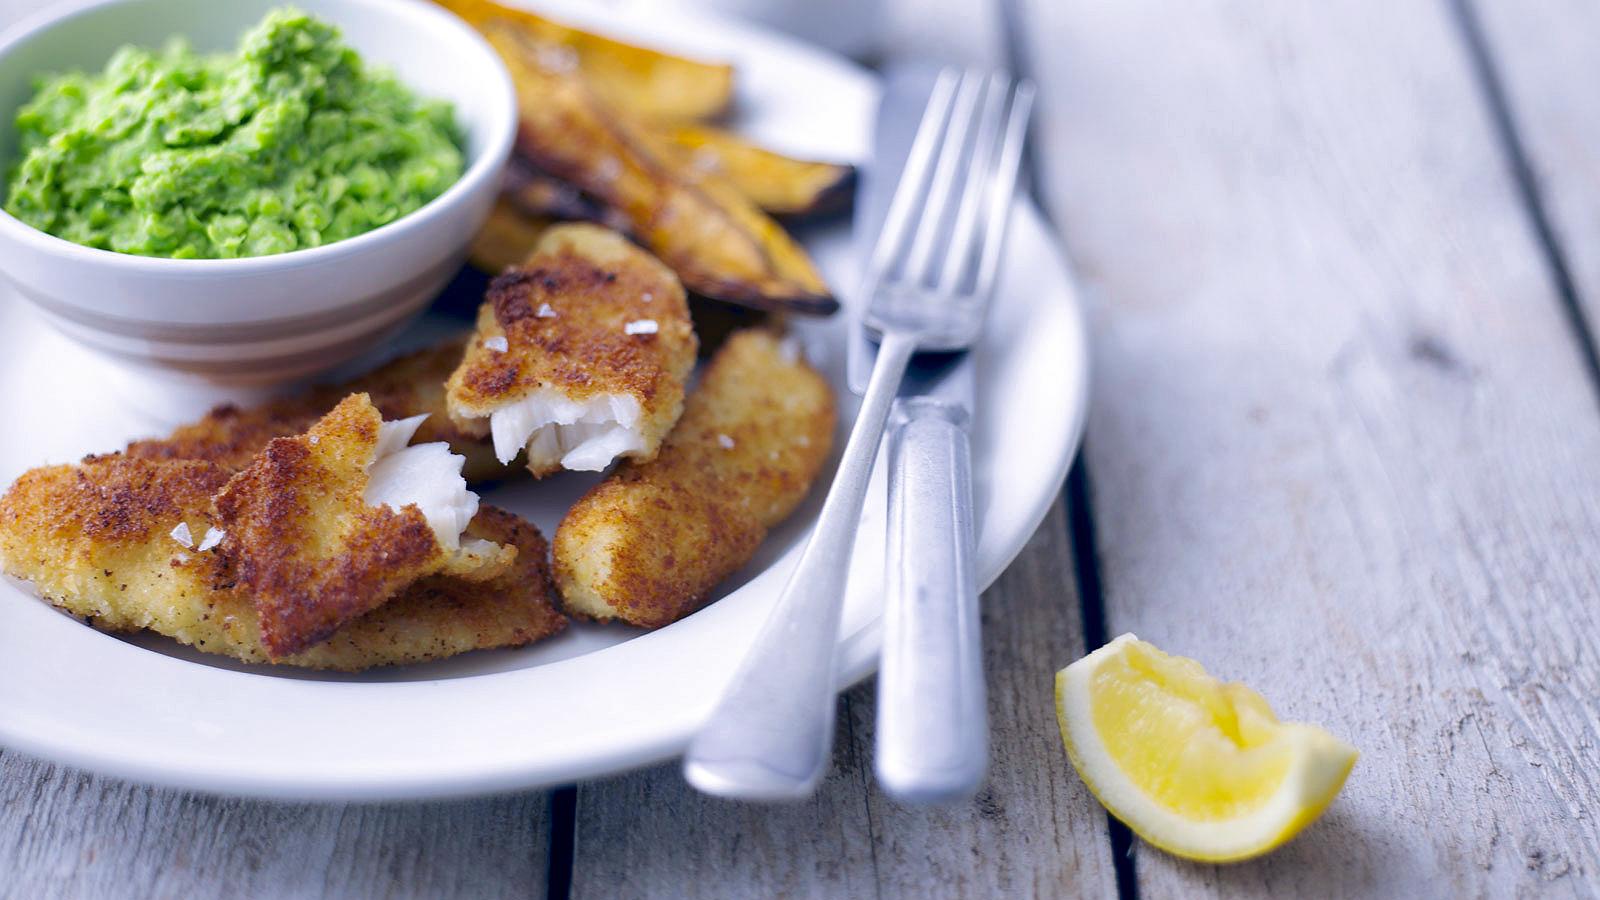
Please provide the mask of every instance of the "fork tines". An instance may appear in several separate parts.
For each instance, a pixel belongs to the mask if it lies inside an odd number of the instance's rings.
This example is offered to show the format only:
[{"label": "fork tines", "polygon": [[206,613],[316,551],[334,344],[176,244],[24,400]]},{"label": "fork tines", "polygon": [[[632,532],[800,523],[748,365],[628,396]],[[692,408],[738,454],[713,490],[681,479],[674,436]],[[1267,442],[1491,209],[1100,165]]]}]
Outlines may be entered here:
[{"label": "fork tines", "polygon": [[[921,349],[952,349],[972,340],[994,286],[1034,94],[1031,82],[1017,82],[1004,73],[949,68],[941,72],[932,91],[869,265],[869,326],[880,332],[898,327],[923,333]],[[941,308],[936,320],[929,320],[930,305]]]}]

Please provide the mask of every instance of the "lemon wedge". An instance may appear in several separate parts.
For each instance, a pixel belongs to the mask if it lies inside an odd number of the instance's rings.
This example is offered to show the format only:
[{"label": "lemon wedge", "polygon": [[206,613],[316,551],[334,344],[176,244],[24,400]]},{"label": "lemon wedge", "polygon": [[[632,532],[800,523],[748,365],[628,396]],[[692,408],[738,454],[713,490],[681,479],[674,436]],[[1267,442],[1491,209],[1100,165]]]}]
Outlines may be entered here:
[{"label": "lemon wedge", "polygon": [[1168,654],[1126,633],[1056,674],[1057,713],[1064,743],[1076,769],[1098,801],[1148,842],[1181,857],[1214,862],[1238,860],[1263,854],[1288,841],[1323,812],[1340,790],[1358,755],[1354,748],[1315,725],[1279,721],[1263,697],[1242,684],[1219,682],[1192,660]]}]

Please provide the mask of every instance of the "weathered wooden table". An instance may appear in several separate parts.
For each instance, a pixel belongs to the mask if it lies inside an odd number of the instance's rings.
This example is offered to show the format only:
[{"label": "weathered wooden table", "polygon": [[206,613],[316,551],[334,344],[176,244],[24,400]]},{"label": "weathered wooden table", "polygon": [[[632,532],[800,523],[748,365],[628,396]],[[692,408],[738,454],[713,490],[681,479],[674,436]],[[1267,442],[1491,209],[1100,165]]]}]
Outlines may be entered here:
[{"label": "weathered wooden table", "polygon": [[[1045,895],[1504,896],[1600,893],[1600,367],[1592,324],[1600,314],[1600,6],[1575,0],[1239,0],[946,0],[893,3],[891,50],[1007,64],[1039,80],[1043,99],[1033,156],[1037,187],[1089,289],[1094,340],[1093,408],[1085,452],[1057,509],[984,603],[995,761],[987,789],[969,805],[934,811],[897,808],[870,781],[872,685],[844,696],[836,771],[812,803],[782,808],[736,805],[693,794],[672,765],[566,789],[470,802],[384,806],[272,805],[148,789],[0,754],[0,894],[11,896],[1016,896]],[[1128,839],[1088,796],[1061,752],[1052,710],[1052,673],[1107,636],[1129,630],[1262,689],[1283,715],[1321,722],[1364,751],[1345,792],[1321,823],[1270,858],[1227,868],[1185,864]],[[10,12],[39,0],[0,0]]]}]

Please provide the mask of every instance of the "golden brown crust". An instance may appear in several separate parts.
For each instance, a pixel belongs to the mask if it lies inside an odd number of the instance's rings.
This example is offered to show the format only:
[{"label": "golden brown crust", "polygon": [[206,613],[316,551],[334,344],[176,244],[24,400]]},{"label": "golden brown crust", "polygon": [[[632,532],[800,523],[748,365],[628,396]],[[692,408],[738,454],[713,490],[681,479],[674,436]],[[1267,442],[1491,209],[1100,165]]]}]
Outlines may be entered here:
[{"label": "golden brown crust", "polygon": [[[640,404],[645,448],[640,457],[652,456],[681,411],[684,387],[693,366],[697,345],[683,289],[669,269],[621,236],[597,225],[571,224],[549,228],[525,264],[494,279],[478,316],[477,329],[460,366],[451,374],[447,387],[449,407],[459,427],[486,431],[492,410],[547,388],[577,402],[605,394],[633,396]],[[655,334],[627,334],[626,324],[647,319],[657,323]],[[505,339],[506,350],[489,349],[486,340]],[[531,468],[535,475],[547,474],[552,468]]]},{"label": "golden brown crust", "polygon": [[[233,565],[233,577],[253,599],[260,617],[262,642],[274,657],[298,653],[330,636],[343,625],[386,602],[406,586],[451,564],[454,554],[443,548],[419,508],[410,504],[398,510],[364,503],[367,469],[374,459],[382,417],[365,393],[347,397],[303,436],[272,439],[250,465],[235,475],[213,499],[217,517],[225,531],[221,550]],[[485,560],[485,567],[504,567],[509,561]]]},{"label": "golden brown crust", "polygon": [[135,458],[209,460],[235,471],[244,467],[273,438],[302,434],[351,393],[367,393],[386,421],[429,414],[413,440],[418,443],[444,441],[467,460],[463,473],[470,483],[503,477],[515,471],[497,462],[491,448],[480,436],[456,425],[449,417],[443,384],[462,358],[466,339],[458,336],[394,360],[346,384],[319,386],[247,410],[231,405],[217,406],[197,422],[179,427],[167,438],[136,441],[125,452]]},{"label": "golden brown crust", "polygon": [[163,610],[161,600],[231,589],[217,552],[197,553],[171,536],[176,526],[183,522],[197,541],[215,524],[208,511],[211,495],[228,481],[230,472],[212,462],[145,460],[114,454],[88,458],[80,465],[40,467],[24,473],[0,499],[0,562],[8,574],[33,581],[45,599],[112,631],[132,631],[144,626],[151,610]]},{"label": "golden brown crust", "polygon": [[515,548],[514,564],[487,581],[438,574],[417,581],[387,603],[343,627],[324,642],[283,662],[320,668],[362,668],[375,658],[399,663],[446,657],[468,650],[520,646],[554,635],[564,628],[567,620],[554,606],[555,593],[548,565],[548,546],[536,527],[509,512],[484,506],[466,531],[467,536]]},{"label": "golden brown crust", "polygon": [[[31,581],[46,600],[104,630],[124,632],[148,628],[205,651],[252,662],[269,662],[251,600],[234,582],[220,548],[202,552],[182,545],[170,533],[182,521],[198,539],[216,523],[209,512],[211,494],[227,482],[229,471],[212,462],[135,459],[117,454],[87,459],[82,465],[44,467],[25,473],[0,499],[0,564],[8,574]],[[474,649],[520,645],[557,633],[566,622],[553,605],[544,540],[533,526],[508,513],[484,507],[469,527],[466,535],[516,547],[515,565],[487,583],[439,575],[420,580],[387,604],[345,626],[330,639],[302,653],[275,660],[290,665],[348,670],[434,659]]]},{"label": "golden brown crust", "polygon": [[50,466],[24,472],[0,500],[0,531],[9,542],[85,540],[118,552],[158,539],[171,542],[174,549],[181,547],[169,534],[180,521],[189,521],[191,528],[209,521],[204,515],[190,516],[208,505],[210,497],[228,481],[228,471],[204,461],[183,461],[158,469],[119,454],[88,457],[81,466]]},{"label": "golden brown crust", "polygon": [[682,418],[654,462],[626,464],[573,505],[554,537],[554,572],[567,612],[603,620],[618,619],[650,629],[673,622],[703,605],[716,585],[750,560],[769,528],[786,518],[807,494],[829,452],[836,414],[831,388],[814,369],[785,350],[780,340],[768,331],[750,330],[734,334],[714,357],[688,401]]},{"label": "golden brown crust", "polygon": [[[448,379],[447,394],[452,411],[480,416],[539,387],[553,387],[578,400],[605,393],[627,393],[646,399],[680,388],[687,372],[677,363],[686,355],[692,360],[694,338],[683,288],[668,268],[612,231],[592,225],[562,225],[548,230],[524,265],[494,278],[479,314],[477,330],[461,364]],[[624,329],[627,322],[651,318],[661,329],[654,335],[628,335]],[[485,348],[484,339],[504,336],[509,348],[502,352]],[[689,354],[673,351],[688,344]],[[548,305],[549,315],[538,315]]]}]

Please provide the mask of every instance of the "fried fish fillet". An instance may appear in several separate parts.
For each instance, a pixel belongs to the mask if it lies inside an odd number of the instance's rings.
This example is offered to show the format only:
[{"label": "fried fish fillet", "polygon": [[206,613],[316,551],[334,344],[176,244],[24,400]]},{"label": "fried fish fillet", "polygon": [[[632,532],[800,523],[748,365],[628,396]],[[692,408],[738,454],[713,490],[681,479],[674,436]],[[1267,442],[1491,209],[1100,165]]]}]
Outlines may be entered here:
[{"label": "fried fish fillet", "polygon": [[[469,254],[470,263],[481,271],[492,276],[524,263],[544,232],[560,220],[551,216],[531,213],[517,201],[503,196],[495,205],[487,221],[473,241]],[[693,329],[699,343],[698,352],[702,358],[710,355],[728,335],[739,329],[753,327],[782,328],[785,316],[781,312],[761,310],[690,295],[688,302]],[[480,451],[480,461],[492,475],[503,468],[483,444],[473,444],[469,438],[460,443],[452,439],[452,449],[463,454],[463,445]],[[474,457],[469,454],[468,472],[475,472]],[[399,416],[385,408],[386,415]],[[478,481],[469,473],[469,481]]]},{"label": "fried fish fillet", "polygon": [[685,386],[695,361],[697,344],[681,284],[669,269],[619,234],[592,224],[567,224],[548,230],[524,265],[494,279],[478,316],[477,329],[447,387],[449,409],[459,428],[491,435],[498,460],[508,462],[526,448],[528,469],[537,477],[565,469],[599,471],[618,457],[651,459],[681,413]]},{"label": "fried fish fillet", "polygon": [[181,426],[166,438],[136,441],[125,452],[135,458],[209,460],[233,470],[241,469],[273,438],[302,434],[351,393],[367,393],[386,419],[395,420],[429,413],[416,436],[422,442],[444,441],[466,460],[464,475],[472,483],[503,477],[512,471],[497,461],[486,439],[454,425],[447,412],[444,383],[463,357],[465,339],[453,337],[430,348],[402,356],[349,383],[317,387],[249,409],[228,405],[216,407],[195,423]]},{"label": "fried fish fillet", "polygon": [[274,439],[214,496],[223,554],[231,561],[240,587],[251,595],[259,615],[262,643],[273,657],[297,654],[332,635],[343,625],[376,608],[419,579],[441,573],[479,582],[503,575],[517,555],[514,547],[481,540],[460,541],[462,532],[476,513],[478,501],[460,476],[461,458],[450,453],[445,443],[406,446],[421,418],[386,423],[366,394],[347,397],[304,435]]},{"label": "fried fish fillet", "polygon": [[475,649],[518,646],[553,635],[565,626],[565,618],[553,607],[544,540],[535,528],[510,513],[483,506],[467,530],[468,537],[516,547],[515,563],[489,582],[434,575],[412,584],[395,599],[340,629],[331,639],[297,654],[272,660],[261,640],[256,611],[249,595],[240,588],[221,548],[193,549],[172,536],[175,529],[201,536],[216,526],[210,497],[228,481],[232,471],[211,461],[139,459],[117,454],[86,459],[81,465],[43,467],[24,474],[0,500],[0,566],[10,575],[31,581],[44,599],[106,631],[129,632],[147,628],[202,650],[243,660],[349,671],[442,658]]},{"label": "fried fish fillet", "polygon": [[768,331],[748,330],[733,335],[713,358],[687,402],[683,416],[654,461],[625,464],[571,507],[553,539],[554,574],[566,611],[599,620],[620,620],[649,629],[669,624],[701,607],[717,584],[749,561],[770,528],[785,519],[807,494],[829,452],[837,416],[830,386],[793,348]]}]

